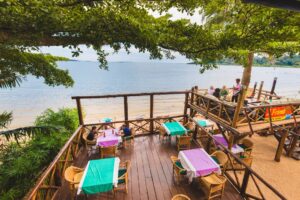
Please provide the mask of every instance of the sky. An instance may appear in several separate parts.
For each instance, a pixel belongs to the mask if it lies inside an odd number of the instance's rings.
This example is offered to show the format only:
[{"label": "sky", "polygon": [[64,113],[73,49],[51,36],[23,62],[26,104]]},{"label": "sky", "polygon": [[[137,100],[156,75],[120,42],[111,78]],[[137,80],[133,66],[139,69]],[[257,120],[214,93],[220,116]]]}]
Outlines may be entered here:
[{"label": "sky", "polygon": [[[137,49],[131,48],[130,51],[132,53],[128,54],[123,48],[118,53],[114,53],[112,49],[108,46],[104,46],[103,49],[109,54],[107,57],[108,62],[147,62],[182,63],[187,63],[191,61],[182,56],[176,52],[172,52],[175,57],[174,59],[168,59],[164,58],[160,60],[157,59],[153,60],[149,59],[149,53],[140,53]],[[45,47],[41,47],[40,50],[43,53],[49,53],[56,56],[61,56],[73,59],[84,61],[97,61],[97,57],[96,53],[92,48],[88,48],[81,44],[80,49],[84,52],[78,57],[72,58],[72,54],[70,48],[64,48],[59,46]],[[197,10],[192,17],[186,13],[178,12],[174,7],[167,12],[172,15],[171,20],[183,19],[189,19],[191,23],[202,24],[202,17]],[[161,15],[157,12],[150,12],[153,16],[158,17]]]}]

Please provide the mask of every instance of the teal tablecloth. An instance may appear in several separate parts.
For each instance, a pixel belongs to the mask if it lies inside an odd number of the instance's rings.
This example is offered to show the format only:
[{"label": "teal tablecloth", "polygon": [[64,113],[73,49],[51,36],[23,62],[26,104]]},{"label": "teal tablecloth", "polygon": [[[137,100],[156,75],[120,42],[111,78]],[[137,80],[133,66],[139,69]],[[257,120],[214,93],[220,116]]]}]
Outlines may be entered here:
[{"label": "teal tablecloth", "polygon": [[186,133],[188,131],[184,128],[183,124],[182,126],[179,122],[167,122],[163,124],[164,127],[169,135],[173,136],[176,135],[182,135]]},{"label": "teal tablecloth", "polygon": [[110,191],[113,189],[114,168],[115,162],[115,158],[106,158],[108,159],[90,160],[88,166],[87,171],[83,181],[82,188],[83,193],[88,194],[93,194]]}]

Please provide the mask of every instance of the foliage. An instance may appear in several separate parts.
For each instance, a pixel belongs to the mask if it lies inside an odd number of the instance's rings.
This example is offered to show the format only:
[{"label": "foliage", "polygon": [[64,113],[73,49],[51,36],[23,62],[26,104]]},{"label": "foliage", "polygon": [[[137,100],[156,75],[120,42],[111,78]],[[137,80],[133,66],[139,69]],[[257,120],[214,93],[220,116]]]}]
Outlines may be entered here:
[{"label": "foliage", "polygon": [[62,131],[72,133],[78,128],[79,124],[77,109],[73,108],[63,108],[61,109],[60,109],[56,112],[51,109],[48,109],[41,114],[41,115],[36,118],[35,125],[38,126],[49,126],[62,127],[65,129]]},{"label": "foliage", "polygon": [[5,128],[6,128],[8,124],[12,121],[12,113],[10,112],[2,112],[4,113],[0,113],[0,129]]},{"label": "foliage", "polygon": [[21,199],[28,191],[32,187],[39,176],[41,171],[51,162],[65,142],[66,142],[69,136],[70,135],[66,135],[58,133],[54,133],[50,135],[39,135],[29,142],[25,147],[21,147],[12,143],[5,150],[1,152],[0,159],[2,163],[0,166],[0,195],[2,200],[15,199]]},{"label": "foliage", "polygon": [[[15,143],[9,143],[9,145],[1,151],[0,156],[0,193],[1,199],[21,199],[33,185],[42,171],[54,158],[73,132],[78,127],[78,119],[76,109],[64,108],[56,112],[50,109],[47,110],[36,119],[36,127],[31,128],[35,128],[41,127],[41,134],[35,134],[33,138],[24,145],[20,146]],[[45,134],[45,127],[60,127],[60,128]]]}]

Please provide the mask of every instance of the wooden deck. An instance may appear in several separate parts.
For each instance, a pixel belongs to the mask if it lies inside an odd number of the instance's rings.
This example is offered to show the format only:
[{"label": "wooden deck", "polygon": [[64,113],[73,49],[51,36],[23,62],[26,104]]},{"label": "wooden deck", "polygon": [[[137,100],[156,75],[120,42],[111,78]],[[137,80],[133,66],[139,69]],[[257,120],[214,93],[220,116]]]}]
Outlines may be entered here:
[{"label": "wooden deck", "polygon": [[[178,185],[174,184],[172,177],[172,164],[169,156],[178,154],[175,144],[175,138],[172,138],[172,144],[168,141],[161,143],[156,135],[152,136],[143,136],[135,138],[135,143],[130,147],[123,149],[118,152],[121,161],[130,160],[131,162],[131,167],[129,177],[129,190],[128,194],[121,191],[116,192],[114,199],[112,193],[107,193],[89,196],[88,199],[100,199],[145,200],[149,199],[150,200],[170,200],[172,196],[180,193],[188,195],[192,199],[205,199],[204,194],[199,184],[193,182],[190,186],[187,182],[183,182]],[[223,199],[226,200],[233,200],[241,199],[240,195],[234,189],[228,181]],[[71,199],[69,190],[66,183],[63,183],[63,186],[59,192],[56,199],[62,200],[65,199]],[[83,151],[77,161],[78,166],[84,167],[87,163],[87,153]],[[76,199],[85,199],[80,196]],[[95,158],[98,158],[97,154]]]}]

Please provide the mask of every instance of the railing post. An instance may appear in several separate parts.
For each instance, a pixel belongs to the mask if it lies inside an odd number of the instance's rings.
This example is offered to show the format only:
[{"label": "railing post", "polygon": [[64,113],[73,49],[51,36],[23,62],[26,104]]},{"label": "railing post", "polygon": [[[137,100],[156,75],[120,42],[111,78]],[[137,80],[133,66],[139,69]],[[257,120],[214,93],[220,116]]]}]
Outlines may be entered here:
[{"label": "railing post", "polygon": [[246,191],[249,180],[250,172],[246,167],[245,170],[245,171],[241,187],[241,191],[240,191],[242,196],[245,197],[246,195]]},{"label": "railing post", "polygon": [[128,119],[128,97],[126,96],[124,96],[124,117],[125,123],[128,127],[129,126]]},{"label": "railing post", "polygon": [[187,113],[188,107],[188,97],[189,93],[187,93],[189,92],[185,93],[185,97],[184,110],[184,115],[185,115],[184,119],[184,123],[185,125],[188,121]]},{"label": "railing post", "polygon": [[154,96],[152,93],[150,96],[150,132],[153,133],[154,127],[153,115],[154,109]]},{"label": "railing post", "polygon": [[238,102],[237,102],[233,118],[232,125],[235,128],[237,126],[237,122],[239,118],[240,111],[244,104],[244,101],[246,94],[248,88],[246,88],[243,86],[240,93],[238,97]]},{"label": "railing post", "polygon": [[283,134],[281,134],[281,139],[279,143],[277,148],[276,153],[274,160],[278,162],[280,162],[280,157],[281,157],[285,142],[286,139],[288,135],[288,131],[284,130],[283,129]]},{"label": "railing post", "polygon": [[255,82],[251,96],[252,97],[254,97],[256,92],[257,82]]},{"label": "railing post", "polygon": [[82,125],[84,124],[83,120],[82,111],[80,98],[76,98],[76,102],[78,115],[79,119],[79,124]]},{"label": "railing post", "polygon": [[275,77],[273,81],[272,87],[270,93],[271,94],[270,97],[268,98],[271,100],[272,100],[272,96],[271,95],[272,95],[274,94],[277,81],[277,77]]},{"label": "railing post", "polygon": [[258,93],[257,100],[258,102],[260,99],[262,90],[264,83],[264,81],[261,81],[261,82]]}]

